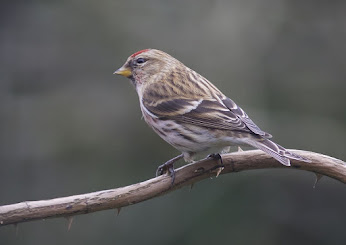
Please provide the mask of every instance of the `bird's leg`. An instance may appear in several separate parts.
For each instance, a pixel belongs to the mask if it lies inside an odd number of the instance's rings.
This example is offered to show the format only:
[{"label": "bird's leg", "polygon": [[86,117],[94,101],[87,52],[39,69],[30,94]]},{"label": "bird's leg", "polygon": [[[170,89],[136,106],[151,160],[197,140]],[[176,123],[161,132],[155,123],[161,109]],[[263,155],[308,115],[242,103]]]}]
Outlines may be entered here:
[{"label": "bird's leg", "polygon": [[183,154],[181,154],[169,160],[163,164],[158,167],[156,171],[156,176],[158,176],[164,174],[166,172],[168,172],[172,179],[171,185],[175,184],[174,183],[175,177],[174,163],[184,157]]},{"label": "bird's leg", "polygon": [[208,158],[211,158],[216,161],[220,161],[221,164],[216,166],[215,167],[216,170],[217,168],[216,173],[216,177],[218,177],[221,172],[224,168],[223,161],[221,155],[218,153],[215,154],[215,153],[208,155]]}]

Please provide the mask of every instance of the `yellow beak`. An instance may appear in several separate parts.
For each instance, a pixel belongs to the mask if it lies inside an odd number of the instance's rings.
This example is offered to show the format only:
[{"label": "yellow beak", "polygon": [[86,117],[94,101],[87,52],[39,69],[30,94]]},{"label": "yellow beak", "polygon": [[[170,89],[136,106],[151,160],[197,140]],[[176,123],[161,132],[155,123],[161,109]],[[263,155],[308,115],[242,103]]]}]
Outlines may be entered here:
[{"label": "yellow beak", "polygon": [[133,74],[132,73],[130,69],[126,67],[121,67],[112,74],[114,74],[123,75],[121,76],[129,77]]}]

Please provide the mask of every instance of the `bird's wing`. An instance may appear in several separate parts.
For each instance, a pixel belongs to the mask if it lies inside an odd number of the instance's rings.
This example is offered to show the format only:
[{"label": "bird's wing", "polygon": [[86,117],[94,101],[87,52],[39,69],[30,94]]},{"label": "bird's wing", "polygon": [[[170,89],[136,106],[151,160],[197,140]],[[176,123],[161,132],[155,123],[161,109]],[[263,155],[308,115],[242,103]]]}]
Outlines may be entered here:
[{"label": "bird's wing", "polygon": [[271,138],[272,136],[269,134],[261,130],[249,117],[242,108],[239,107],[234,101],[229,98],[226,97],[222,99],[222,103],[231,111],[254,133],[267,138]]},{"label": "bird's wing", "polygon": [[233,105],[230,109],[227,105],[231,105],[227,99],[226,104],[221,102],[215,98],[201,99],[173,98],[153,102],[149,102],[144,99],[142,105],[145,109],[155,116],[163,120],[168,119],[176,121],[181,123],[185,123],[214,129],[243,131],[249,133],[254,133],[265,137],[269,135],[259,129],[245,113],[242,109]]}]

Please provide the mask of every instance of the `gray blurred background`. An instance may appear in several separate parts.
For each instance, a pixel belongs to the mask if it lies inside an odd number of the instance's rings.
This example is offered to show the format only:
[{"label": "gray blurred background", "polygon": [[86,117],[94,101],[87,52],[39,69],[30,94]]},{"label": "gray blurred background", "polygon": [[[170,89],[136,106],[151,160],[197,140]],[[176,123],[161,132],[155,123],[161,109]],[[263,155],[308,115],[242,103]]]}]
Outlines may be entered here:
[{"label": "gray blurred background", "polygon": [[[243,108],[262,129],[274,135],[274,140],[288,148],[304,149],[329,155],[346,160],[345,144],[346,128],[345,94],[346,88],[346,5],[344,1],[237,0],[203,1],[80,1],[27,1],[2,3],[0,19],[0,205],[9,204],[27,200],[38,200],[84,193],[128,185],[153,177],[157,166],[179,153],[163,141],[142,121],[136,93],[127,79],[112,74],[133,52],[146,48],[163,49],[209,79]],[[185,188],[155,199],[122,209],[119,216],[112,210],[77,216],[73,222],[71,230],[67,232],[67,220],[62,218],[19,224],[17,234],[13,226],[0,228],[0,244],[229,244],[346,244],[346,187],[342,184],[325,176],[313,190],[315,177],[312,173],[286,169],[252,171],[226,175],[196,184],[192,190]]]}]

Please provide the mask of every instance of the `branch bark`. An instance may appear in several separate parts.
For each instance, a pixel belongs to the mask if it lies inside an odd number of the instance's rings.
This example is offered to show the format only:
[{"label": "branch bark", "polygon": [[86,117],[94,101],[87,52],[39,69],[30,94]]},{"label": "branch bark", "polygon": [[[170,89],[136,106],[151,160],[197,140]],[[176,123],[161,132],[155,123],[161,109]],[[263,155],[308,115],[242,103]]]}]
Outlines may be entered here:
[{"label": "branch bark", "polygon": [[223,174],[248,170],[272,168],[296,169],[310,171],[320,175],[325,175],[340,181],[346,184],[346,163],[338,159],[317,153],[297,150],[290,150],[293,152],[311,160],[311,163],[301,162],[295,160],[291,160],[292,167],[285,167],[271,157],[259,150],[254,150],[250,151],[238,152],[222,155],[224,169],[220,172],[220,163],[212,159],[206,159],[190,164],[184,166],[176,170],[175,184],[171,187],[171,180],[169,176],[165,175],[154,178],[138,183],[123,187],[95,192],[84,194],[39,201],[27,201],[8,205],[0,206],[0,226],[42,219],[62,217],[71,217],[75,215],[90,213],[102,210],[120,208],[138,203],[167,193],[210,177],[218,175],[218,173]]}]

